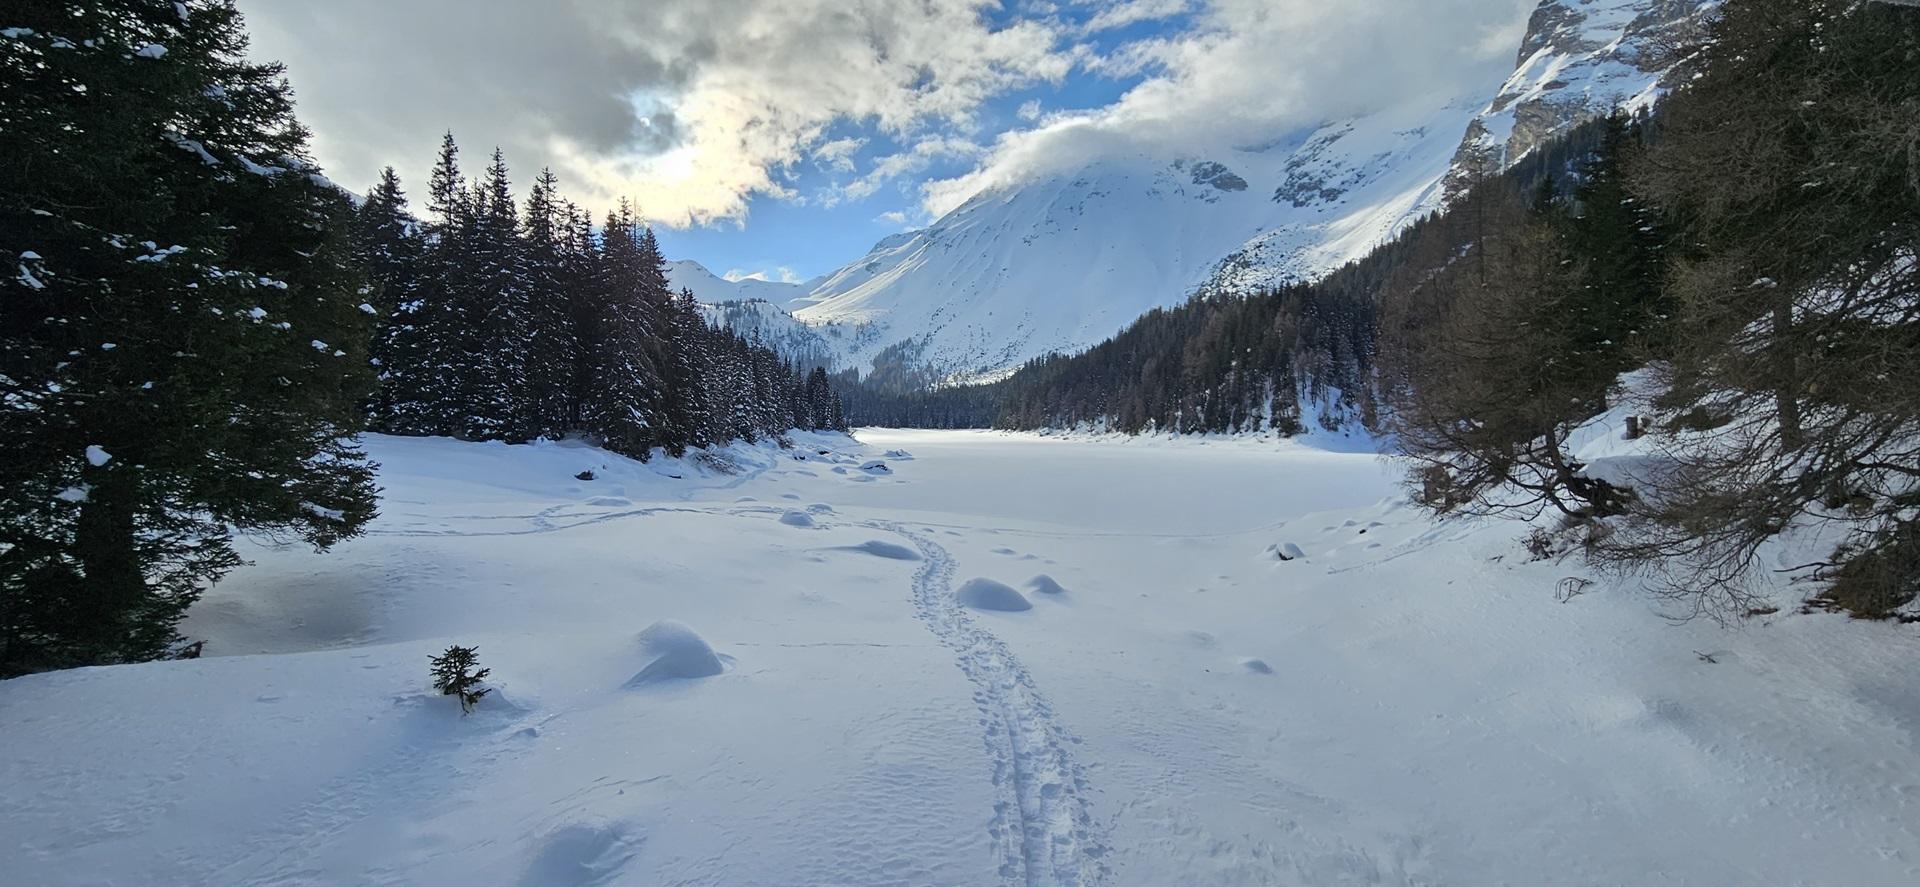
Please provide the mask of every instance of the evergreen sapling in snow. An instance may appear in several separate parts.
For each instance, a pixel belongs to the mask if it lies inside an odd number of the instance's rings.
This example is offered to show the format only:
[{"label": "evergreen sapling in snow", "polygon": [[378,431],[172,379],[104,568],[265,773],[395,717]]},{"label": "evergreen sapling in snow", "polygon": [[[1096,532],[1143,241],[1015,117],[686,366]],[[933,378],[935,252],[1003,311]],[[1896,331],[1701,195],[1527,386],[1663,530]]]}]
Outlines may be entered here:
[{"label": "evergreen sapling in snow", "polygon": [[490,669],[480,667],[476,672],[477,660],[477,648],[451,645],[442,655],[430,657],[431,672],[435,688],[443,695],[457,695],[464,714],[470,713],[473,707],[481,698],[490,693],[492,689],[477,686],[490,674]]}]

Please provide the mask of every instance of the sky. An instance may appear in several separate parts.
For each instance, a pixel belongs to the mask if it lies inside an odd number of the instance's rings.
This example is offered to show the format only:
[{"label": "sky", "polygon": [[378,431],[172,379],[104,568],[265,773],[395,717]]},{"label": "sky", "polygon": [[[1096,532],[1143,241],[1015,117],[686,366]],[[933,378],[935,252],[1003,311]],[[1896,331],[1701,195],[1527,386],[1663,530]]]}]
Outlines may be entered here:
[{"label": "sky", "polygon": [[1416,90],[1494,88],[1511,69],[1532,0],[542,0],[237,0],[253,35],[252,56],[285,62],[316,158],[344,186],[364,190],[390,164],[413,194],[421,191],[443,132],[453,131],[468,172],[481,170],[495,146],[502,149],[520,188],[544,165],[554,170],[566,195],[600,214],[624,196],[654,225],[670,258],[693,258],[721,275],[804,280],[856,260],[883,236],[927,224],[975,194],[1120,155],[1201,156],[1379,106]]}]

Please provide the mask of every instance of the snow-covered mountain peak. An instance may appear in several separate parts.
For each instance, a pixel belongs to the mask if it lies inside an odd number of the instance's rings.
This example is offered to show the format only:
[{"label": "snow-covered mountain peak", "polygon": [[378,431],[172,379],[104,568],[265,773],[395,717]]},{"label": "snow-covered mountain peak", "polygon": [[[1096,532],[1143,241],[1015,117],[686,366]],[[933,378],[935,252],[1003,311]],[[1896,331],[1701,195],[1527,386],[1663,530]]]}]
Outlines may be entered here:
[{"label": "snow-covered mountain peak", "polygon": [[865,369],[879,356],[909,354],[936,373],[962,379],[992,378],[1049,351],[1075,351],[1098,343],[1147,311],[1199,295],[1240,292],[1318,277],[1388,241],[1414,220],[1443,206],[1446,193],[1474,170],[1508,166],[1548,139],[1615,106],[1642,107],[1659,95],[1674,45],[1700,23],[1719,0],[1542,0],[1532,15],[1511,76],[1466,95],[1411,96],[1394,106],[1300,131],[1278,132],[1256,147],[1181,156],[1124,155],[977,194],[928,227],[883,238],[867,255],[811,283],[804,293],[754,294],[789,309],[806,325],[858,326],[861,334],[844,336],[840,365]]},{"label": "snow-covered mountain peak", "polygon": [[786,311],[797,310],[815,282],[797,283],[750,277],[730,279],[717,275],[698,262],[684,259],[667,262],[666,270],[669,283],[674,293],[684,289],[692,291],[697,300],[708,304],[752,300],[768,302]]}]

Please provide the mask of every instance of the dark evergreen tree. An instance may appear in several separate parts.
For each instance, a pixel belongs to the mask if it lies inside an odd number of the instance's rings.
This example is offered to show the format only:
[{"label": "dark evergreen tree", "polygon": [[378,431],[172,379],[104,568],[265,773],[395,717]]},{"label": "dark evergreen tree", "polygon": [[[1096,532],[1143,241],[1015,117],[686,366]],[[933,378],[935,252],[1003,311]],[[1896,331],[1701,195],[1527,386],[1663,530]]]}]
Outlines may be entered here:
[{"label": "dark evergreen tree", "polygon": [[585,407],[591,390],[594,361],[601,352],[600,315],[604,301],[600,285],[605,276],[600,268],[603,253],[592,229],[590,215],[568,200],[562,205],[561,284],[565,291],[573,343],[568,372],[566,431],[579,431],[585,429]]},{"label": "dark evergreen tree", "polygon": [[1595,383],[1603,390],[1616,375],[1664,352],[1663,336],[1673,309],[1663,287],[1666,250],[1665,221],[1629,189],[1628,169],[1639,163],[1644,150],[1643,124],[1618,110],[1603,120],[1599,143],[1579,167],[1572,207],[1564,227],[1568,251],[1576,260],[1581,295],[1569,320],[1575,327],[1569,344],[1570,352],[1593,372]]},{"label": "dark evergreen tree", "polygon": [[387,413],[375,417],[379,429],[402,434],[445,435],[459,433],[463,427],[465,393],[460,389],[456,372],[468,322],[459,295],[465,286],[472,212],[458,164],[458,148],[451,133],[446,133],[430,178],[427,207],[431,215],[422,228],[424,234],[408,298],[399,302],[378,336],[383,345],[381,376]]},{"label": "dark evergreen tree", "polygon": [[485,177],[474,185],[470,230],[465,252],[468,262],[457,276],[460,284],[455,293],[464,322],[462,345],[455,353],[456,387],[462,392],[463,422],[458,431],[469,440],[525,440],[534,435],[537,420],[530,402],[526,361],[532,328],[529,315],[532,296],[520,226],[503,153],[496,147]]},{"label": "dark evergreen tree", "polygon": [[543,169],[528,197],[524,219],[525,273],[528,297],[524,400],[528,407],[526,434],[558,439],[572,426],[572,376],[578,343],[574,327],[573,290],[569,270],[566,222],[552,171]]},{"label": "dark evergreen tree", "polygon": [[638,223],[630,206],[623,201],[618,212],[607,215],[593,293],[595,304],[593,351],[588,357],[589,370],[583,393],[582,426],[600,438],[609,449],[645,460],[653,448],[664,444],[666,390],[659,363],[661,334],[656,306],[665,301],[666,283],[660,257],[650,235]]},{"label": "dark evergreen tree", "polygon": [[408,320],[415,308],[421,247],[399,178],[391,166],[386,168],[356,215],[354,229],[354,250],[364,266],[369,285],[363,312],[383,319],[372,346],[372,363],[381,382],[368,411],[376,428],[393,424],[396,389],[404,394],[417,382],[396,375],[418,365],[418,360],[409,356],[412,328]]},{"label": "dark evergreen tree", "polygon": [[280,65],[249,61],[238,11],[222,0],[30,0],[10,5],[0,47],[0,263],[16,270],[0,286],[0,506],[0,675],[75,665],[164,657],[176,641],[175,623],[204,587],[241,561],[229,542],[230,528],[288,534],[322,548],[356,534],[375,509],[370,466],[350,441],[370,390],[359,264],[351,252],[352,205],[311,164]]}]

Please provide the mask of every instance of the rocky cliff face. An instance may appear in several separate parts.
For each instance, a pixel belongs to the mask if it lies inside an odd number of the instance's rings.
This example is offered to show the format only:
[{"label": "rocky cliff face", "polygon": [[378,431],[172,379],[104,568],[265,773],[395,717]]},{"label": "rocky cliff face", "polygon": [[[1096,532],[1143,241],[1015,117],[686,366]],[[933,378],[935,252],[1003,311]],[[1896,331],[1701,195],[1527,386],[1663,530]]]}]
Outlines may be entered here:
[{"label": "rocky cliff face", "polygon": [[1578,123],[1616,107],[1635,112],[1650,106],[1667,86],[1668,75],[1686,45],[1700,36],[1705,20],[1720,0],[1545,0],[1534,10],[1512,74],[1485,108],[1470,121],[1448,177],[1448,193],[1454,193],[1481,172],[1510,166],[1546,141]]}]

